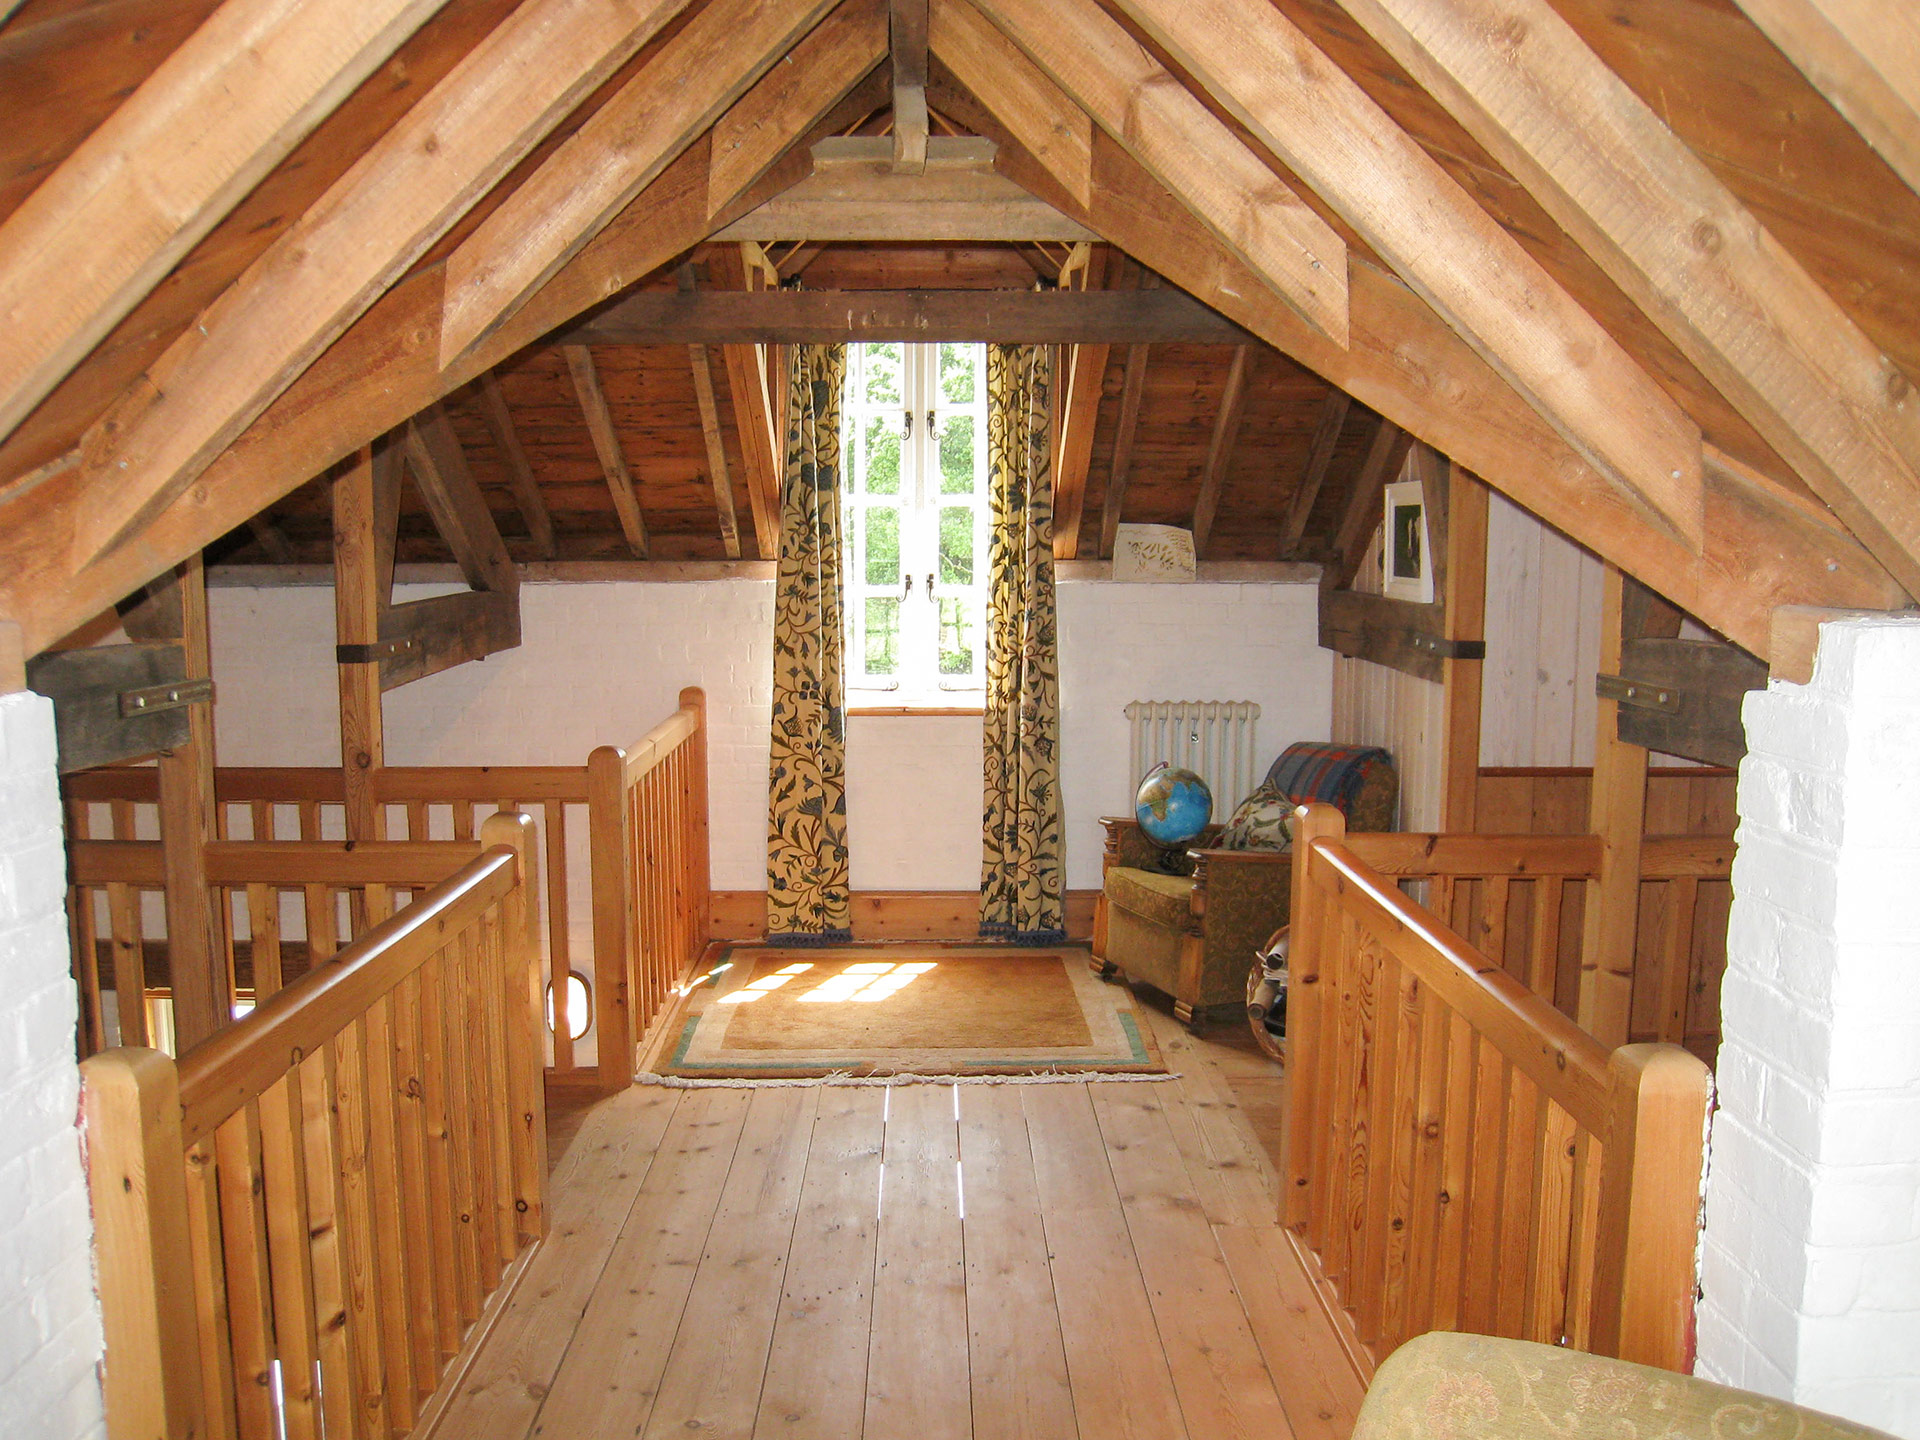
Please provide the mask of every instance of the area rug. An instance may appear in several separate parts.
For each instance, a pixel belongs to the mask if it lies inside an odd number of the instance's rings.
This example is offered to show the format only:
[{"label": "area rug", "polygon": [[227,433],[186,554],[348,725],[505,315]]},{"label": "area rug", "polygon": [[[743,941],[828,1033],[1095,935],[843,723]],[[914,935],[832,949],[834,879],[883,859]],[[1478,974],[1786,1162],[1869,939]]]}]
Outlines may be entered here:
[{"label": "area rug", "polygon": [[805,1078],[833,1075],[1016,1075],[1058,1073],[1164,1073],[1166,1065],[1127,988],[1103,983],[1089,972],[1085,947],[1025,948],[982,946],[886,945],[796,950],[737,945],[721,956],[709,981],[691,991],[678,1032],[650,1068],[659,1075],[700,1079]]}]

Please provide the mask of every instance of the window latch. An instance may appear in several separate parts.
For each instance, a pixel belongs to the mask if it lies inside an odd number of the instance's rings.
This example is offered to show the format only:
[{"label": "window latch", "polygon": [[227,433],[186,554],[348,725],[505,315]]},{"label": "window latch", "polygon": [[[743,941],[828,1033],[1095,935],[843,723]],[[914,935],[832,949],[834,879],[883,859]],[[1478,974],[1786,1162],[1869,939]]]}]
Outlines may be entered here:
[{"label": "window latch", "polygon": [[929,409],[926,413],[926,420],[927,432],[930,436],[935,431],[936,413],[934,409]]},{"label": "window latch", "polygon": [[909,598],[913,588],[914,578],[910,573],[906,575],[902,599]]},{"label": "window latch", "polygon": [[934,592],[934,572],[928,572],[926,579],[926,588],[925,592],[929,599],[933,598]]},{"label": "window latch", "polygon": [[913,417],[913,412],[909,409],[904,412],[904,433],[907,438],[911,437]]}]

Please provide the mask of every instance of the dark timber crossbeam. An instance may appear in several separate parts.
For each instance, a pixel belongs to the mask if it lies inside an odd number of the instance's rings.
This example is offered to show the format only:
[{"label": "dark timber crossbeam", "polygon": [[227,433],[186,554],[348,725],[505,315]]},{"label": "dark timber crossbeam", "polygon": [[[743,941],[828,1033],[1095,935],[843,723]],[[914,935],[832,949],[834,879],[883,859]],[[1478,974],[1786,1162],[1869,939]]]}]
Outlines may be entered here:
[{"label": "dark timber crossbeam", "polygon": [[882,291],[642,292],[626,299],[560,338],[570,345],[669,344],[831,343],[837,341],[954,341],[1043,344],[1201,342],[1244,344],[1252,337],[1182,291],[1163,289],[1144,292],[938,291]]}]

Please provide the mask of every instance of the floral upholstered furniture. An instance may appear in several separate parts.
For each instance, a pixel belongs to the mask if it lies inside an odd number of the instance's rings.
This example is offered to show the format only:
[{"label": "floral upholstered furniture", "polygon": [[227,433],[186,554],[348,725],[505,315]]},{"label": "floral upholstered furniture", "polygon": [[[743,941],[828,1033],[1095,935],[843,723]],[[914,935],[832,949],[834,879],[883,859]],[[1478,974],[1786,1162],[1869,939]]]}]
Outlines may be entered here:
[{"label": "floral upholstered furniture", "polygon": [[1890,1440],[1883,1432],[1777,1400],[1667,1371],[1546,1345],[1476,1335],[1435,1332],[1405,1343],[1379,1367],[1359,1412],[1352,1440],[1524,1440],[1695,1440],[1850,1440],[1851,1436]]},{"label": "floral upholstered furniture", "polygon": [[1177,1016],[1188,1025],[1201,1025],[1212,1010],[1244,1014],[1247,973],[1254,955],[1275,930],[1289,921],[1292,861],[1282,817],[1296,805],[1312,801],[1334,804],[1345,813],[1349,830],[1384,830],[1392,828],[1398,781],[1389,755],[1379,748],[1300,742],[1288,747],[1227,824],[1209,826],[1190,850],[1166,850],[1151,841],[1132,818],[1107,818],[1102,893],[1096,907],[1092,967],[1105,978],[1121,973],[1172,995]]}]

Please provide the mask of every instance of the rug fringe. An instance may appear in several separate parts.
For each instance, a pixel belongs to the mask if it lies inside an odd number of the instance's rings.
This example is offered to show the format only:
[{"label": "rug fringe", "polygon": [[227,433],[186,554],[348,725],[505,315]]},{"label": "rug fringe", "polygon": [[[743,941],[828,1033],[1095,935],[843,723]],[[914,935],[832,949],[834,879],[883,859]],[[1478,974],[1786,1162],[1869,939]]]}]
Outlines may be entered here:
[{"label": "rug fringe", "polygon": [[634,1077],[636,1084],[672,1088],[878,1087],[921,1084],[936,1085],[1024,1085],[1086,1083],[1162,1083],[1182,1079],[1180,1073],[1042,1072],[1018,1075],[953,1075],[906,1073],[881,1076],[857,1076],[845,1071],[817,1077],[761,1078],[698,1078],[639,1072]]}]

